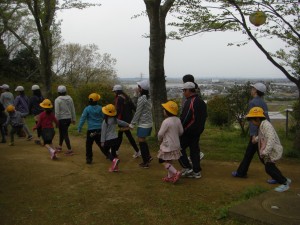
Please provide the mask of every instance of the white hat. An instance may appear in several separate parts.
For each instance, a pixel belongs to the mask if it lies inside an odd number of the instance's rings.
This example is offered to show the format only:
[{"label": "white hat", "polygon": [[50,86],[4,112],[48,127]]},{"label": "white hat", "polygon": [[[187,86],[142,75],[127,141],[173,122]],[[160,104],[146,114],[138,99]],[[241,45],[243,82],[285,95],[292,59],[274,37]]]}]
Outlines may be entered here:
[{"label": "white hat", "polygon": [[57,89],[57,92],[60,93],[65,93],[66,91],[66,87],[63,85],[59,85]]},{"label": "white hat", "polygon": [[263,93],[267,92],[266,91],[266,86],[262,83],[256,83],[252,85],[249,85],[255,88],[255,89]]},{"label": "white hat", "polygon": [[181,87],[182,90],[187,89],[195,89],[195,83],[191,82],[186,82],[185,84],[184,82],[182,89]]},{"label": "white hat", "polygon": [[9,85],[5,84],[4,83],[1,87],[1,89],[9,90]]},{"label": "white hat", "polygon": [[31,87],[32,91],[37,90],[41,89],[40,88],[39,85],[32,85],[32,89]]},{"label": "white hat", "polygon": [[149,90],[149,84],[148,80],[144,80],[136,83],[144,90]]},{"label": "white hat", "polygon": [[16,91],[24,91],[24,87],[22,86],[17,86],[15,90]]},{"label": "white hat", "polygon": [[120,85],[114,85],[112,92],[113,91],[119,91],[123,90],[122,86]]}]

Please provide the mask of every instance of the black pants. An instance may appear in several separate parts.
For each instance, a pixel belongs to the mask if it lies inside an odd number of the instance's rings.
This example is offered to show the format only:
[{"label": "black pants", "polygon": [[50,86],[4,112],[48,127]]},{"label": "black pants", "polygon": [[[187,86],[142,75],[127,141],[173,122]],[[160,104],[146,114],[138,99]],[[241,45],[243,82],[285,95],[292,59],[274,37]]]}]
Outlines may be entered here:
[{"label": "black pants", "polygon": [[265,168],[266,173],[272,177],[272,179],[276,180],[279,184],[285,184],[287,180],[287,178],[282,175],[281,171],[277,168],[275,163],[271,162],[266,162],[265,164],[264,162]]},{"label": "black pants", "polygon": [[91,162],[93,159],[93,154],[92,147],[94,142],[95,142],[103,153],[103,148],[101,146],[101,130],[99,129],[95,129],[97,130],[89,130],[87,131],[86,142],[86,160]]},{"label": "black pants", "polygon": [[[37,130],[37,134],[38,138],[40,138],[42,134],[42,129],[43,128],[39,127],[35,130]],[[37,124],[38,122],[39,121],[34,122]]]},{"label": "black pants", "polygon": [[23,130],[23,126],[15,126],[17,127],[12,126],[10,132],[10,137],[12,144],[14,141],[14,135],[17,133],[22,131]]},{"label": "black pants", "polygon": [[[200,136],[199,137],[195,137],[183,135],[180,139],[180,142],[182,150],[181,151],[182,155],[178,160],[182,167],[191,169],[191,167],[196,174],[202,170],[200,164],[200,148],[199,144]],[[190,156],[193,166],[190,165],[187,155],[186,150],[189,146],[190,152]]]},{"label": "black pants", "polygon": [[112,162],[114,158],[117,158],[117,154],[116,153],[118,150],[118,138],[114,138],[116,139],[113,139],[106,141],[104,146],[103,153],[107,156],[105,157],[109,158]]},{"label": "black pants", "polygon": [[6,138],[5,135],[6,137],[4,126],[3,128],[2,124],[0,124],[0,130],[2,138],[2,142],[6,142]]},{"label": "black pants", "polygon": [[[242,161],[241,162],[237,170],[238,175],[241,176],[246,176],[251,162],[255,153],[258,153],[258,145],[257,143],[255,144],[252,143],[252,136],[251,136]],[[260,160],[262,160],[261,157]]]},{"label": "black pants", "polygon": [[59,145],[62,146],[64,140],[67,146],[68,150],[71,150],[71,146],[68,132],[68,129],[71,123],[71,119],[63,119],[59,120]]},{"label": "black pants", "polygon": [[119,131],[118,134],[118,139],[119,141],[118,146],[118,150],[122,142],[123,138],[123,134],[124,132],[127,137],[132,147],[133,147],[136,153],[137,151],[138,153],[139,149],[132,135],[130,130],[125,130],[127,131]]}]

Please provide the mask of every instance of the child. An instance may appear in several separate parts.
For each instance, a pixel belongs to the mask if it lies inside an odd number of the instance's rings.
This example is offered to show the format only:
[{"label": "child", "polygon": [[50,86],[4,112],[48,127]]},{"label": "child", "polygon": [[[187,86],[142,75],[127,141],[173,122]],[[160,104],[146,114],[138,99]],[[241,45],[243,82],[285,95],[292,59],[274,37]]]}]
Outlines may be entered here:
[{"label": "child", "polygon": [[101,145],[104,149],[104,153],[112,162],[111,168],[108,170],[111,172],[117,172],[118,170],[118,165],[120,161],[117,157],[118,146],[119,140],[118,142],[117,126],[127,127],[130,125],[126,122],[121,120],[116,119],[117,112],[115,106],[111,104],[109,104],[102,108],[102,112],[105,114],[104,119],[102,124],[101,137]]},{"label": "child", "polygon": [[159,163],[162,163],[168,172],[167,176],[163,178],[163,181],[176,183],[180,177],[181,173],[175,169],[172,164],[172,160],[178,160],[181,155],[181,151],[179,136],[183,135],[183,128],[180,119],[176,116],[178,112],[178,106],[174,101],[169,101],[166,103],[162,104],[164,111],[164,116],[167,118],[163,121],[158,134],[158,139],[160,143],[160,149],[157,157],[159,158]]},{"label": "child", "polygon": [[8,111],[8,116],[6,122],[1,126],[5,127],[9,124],[11,125],[10,138],[10,142],[9,146],[14,146],[14,134],[19,132],[22,131],[24,123],[23,122],[23,117],[26,115],[14,109],[16,108],[12,105],[8,105],[6,108],[7,113]]},{"label": "child", "polygon": [[253,107],[246,116],[247,120],[252,122],[252,124],[258,127],[258,135],[254,138],[253,142],[258,143],[259,155],[263,162],[265,166],[265,170],[267,174],[268,174],[281,185],[273,189],[278,192],[283,192],[289,189],[289,185],[291,184],[291,179],[284,177],[278,168],[276,167],[275,162],[281,158],[283,152],[283,148],[281,144],[278,136],[274,128],[270,122],[266,118],[263,109],[259,107]]},{"label": "child", "polygon": [[53,106],[51,101],[48,99],[44,99],[42,103],[40,103],[40,105],[44,110],[43,112],[39,114],[38,122],[37,123],[33,128],[33,130],[40,128],[42,129],[42,136],[44,143],[44,145],[48,150],[50,154],[52,160],[57,159],[56,152],[57,154],[57,152],[52,145],[53,137],[54,139],[55,132],[53,124],[54,123],[55,123],[57,128],[59,124],[53,112],[52,111]]},{"label": "child", "polygon": [[89,100],[89,106],[85,107],[85,108],[81,116],[78,127],[78,132],[81,132],[82,127],[86,120],[87,120],[88,127],[87,131],[86,140],[86,162],[87,164],[91,164],[93,160],[93,153],[92,148],[94,140],[98,146],[99,146],[100,150],[104,153],[103,149],[101,145],[101,129],[104,116],[102,112],[102,108],[99,104],[98,106],[98,102],[100,99],[100,95],[96,93],[93,93],[88,96]]},{"label": "child", "polygon": [[149,148],[147,143],[146,138],[151,135],[153,121],[152,118],[152,106],[151,102],[149,89],[150,89],[148,80],[144,80],[137,83],[140,96],[138,99],[137,104],[137,108],[133,118],[129,126],[132,130],[136,124],[138,126],[137,131],[138,140],[143,161],[143,162],[138,165],[142,168],[149,168],[149,164],[152,160],[153,159],[150,154]]}]

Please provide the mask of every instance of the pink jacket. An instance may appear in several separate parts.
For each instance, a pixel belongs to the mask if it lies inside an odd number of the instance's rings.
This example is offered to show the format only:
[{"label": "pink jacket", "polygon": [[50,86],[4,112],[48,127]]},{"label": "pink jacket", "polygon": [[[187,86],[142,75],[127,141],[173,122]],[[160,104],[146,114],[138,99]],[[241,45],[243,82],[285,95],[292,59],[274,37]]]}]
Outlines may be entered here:
[{"label": "pink jacket", "polygon": [[183,134],[183,128],[180,119],[177,117],[173,116],[165,119],[162,124],[158,133],[158,140],[162,142],[160,146],[160,150],[164,152],[170,152],[176,150],[181,150],[179,137]]}]

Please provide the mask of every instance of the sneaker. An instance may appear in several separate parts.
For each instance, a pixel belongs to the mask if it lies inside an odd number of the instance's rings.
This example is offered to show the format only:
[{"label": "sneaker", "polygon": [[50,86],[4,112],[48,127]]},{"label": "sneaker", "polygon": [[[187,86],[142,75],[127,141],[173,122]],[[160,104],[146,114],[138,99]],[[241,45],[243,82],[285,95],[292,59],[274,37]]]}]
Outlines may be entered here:
[{"label": "sneaker", "polygon": [[198,179],[201,178],[201,173],[200,172],[196,173],[194,172],[187,177],[189,178],[194,178]]},{"label": "sneaker", "polygon": [[268,179],[267,182],[269,184],[277,184],[278,182],[274,179]]},{"label": "sneaker", "polygon": [[117,165],[114,169],[111,167],[109,168],[109,172],[118,172],[119,170]]},{"label": "sneaker", "polygon": [[183,177],[187,177],[193,173],[193,169],[191,169],[185,168],[187,169],[183,169],[181,172],[181,176]]},{"label": "sneaker", "polygon": [[161,179],[165,182],[173,182],[173,177],[169,177],[167,176]]},{"label": "sneaker", "polygon": [[275,188],[274,190],[278,192],[283,192],[288,190],[289,188],[289,183],[288,182],[285,184],[283,184]]},{"label": "sneaker", "polygon": [[51,156],[50,158],[53,159],[51,160],[57,159],[56,152],[57,154],[56,150],[51,151],[50,149],[51,153],[50,152]]},{"label": "sneaker", "polygon": [[142,168],[148,169],[149,168],[149,164],[147,163],[143,163],[143,162],[138,165]]},{"label": "sneaker", "polygon": [[234,177],[243,178],[247,178],[247,175],[243,175],[243,176],[237,173],[239,172],[236,171],[234,171],[230,174]]},{"label": "sneaker", "polygon": [[14,146],[14,142],[10,142],[9,145],[10,146]]},{"label": "sneaker", "polygon": [[29,141],[33,139],[33,137],[34,136],[30,135],[27,137],[27,141]]},{"label": "sneaker", "polygon": [[177,171],[173,178],[173,181],[171,182],[176,183],[178,181],[181,175],[182,174],[178,171]]},{"label": "sneaker", "polygon": [[112,162],[112,167],[111,168],[113,172],[118,165],[120,161],[118,158],[114,158]]},{"label": "sneaker", "polygon": [[86,159],[86,164],[92,164],[92,159]]},{"label": "sneaker", "polygon": [[64,153],[66,157],[67,156],[71,156],[75,154],[74,153],[72,150],[68,150]]},{"label": "sneaker", "polygon": [[141,156],[141,152],[139,151],[137,152],[135,152],[132,157],[135,158],[137,158]]},{"label": "sneaker", "polygon": [[290,180],[292,179],[287,178],[287,184],[290,185],[292,181]]},{"label": "sneaker", "polygon": [[153,159],[151,156],[149,156],[148,163],[150,163]]},{"label": "sneaker", "polygon": [[202,152],[200,152],[200,159],[201,161],[204,157],[204,153]]}]

